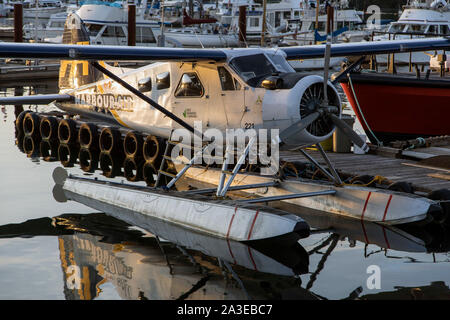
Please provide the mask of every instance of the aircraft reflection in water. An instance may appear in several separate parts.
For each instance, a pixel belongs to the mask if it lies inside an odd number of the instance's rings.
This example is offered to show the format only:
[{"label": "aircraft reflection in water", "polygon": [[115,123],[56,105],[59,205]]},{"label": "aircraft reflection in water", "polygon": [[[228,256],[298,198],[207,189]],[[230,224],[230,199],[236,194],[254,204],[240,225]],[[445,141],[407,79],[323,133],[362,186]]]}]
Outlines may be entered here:
[{"label": "aircraft reflection in water", "polygon": [[[137,230],[129,229],[129,225],[119,220],[100,214],[77,215],[66,214],[55,218],[43,218],[0,227],[0,238],[49,235],[58,236],[61,262],[65,282],[64,292],[67,299],[93,299],[101,294],[101,285],[107,281],[112,283],[120,296],[125,299],[268,299],[284,297],[286,290],[296,298],[313,298],[314,295],[301,288],[299,280],[296,275],[308,272],[308,254],[299,244],[288,248],[278,247],[273,250],[264,245],[264,253],[244,244],[232,241],[228,241],[194,233],[154,219],[147,222],[153,229],[161,232],[171,243],[156,236],[146,235]],[[183,241],[183,247],[177,242]]]}]

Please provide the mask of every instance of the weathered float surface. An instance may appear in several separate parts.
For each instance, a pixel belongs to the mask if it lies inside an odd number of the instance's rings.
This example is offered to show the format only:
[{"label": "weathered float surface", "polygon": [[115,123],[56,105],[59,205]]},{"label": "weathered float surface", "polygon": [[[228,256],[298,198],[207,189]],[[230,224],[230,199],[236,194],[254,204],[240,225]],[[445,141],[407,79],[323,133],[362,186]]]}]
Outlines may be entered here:
[{"label": "weathered float surface", "polygon": [[192,195],[184,196],[178,192],[170,192],[149,188],[69,176],[63,182],[62,187],[67,198],[81,203],[98,210],[102,210],[105,203],[112,205],[179,225],[189,229],[236,241],[250,241],[282,237],[286,241],[297,241],[299,238],[309,236],[309,225],[302,219],[295,215],[268,207],[240,204],[233,201],[212,200],[205,197]]},{"label": "weathered float surface", "polygon": [[[301,179],[288,179],[280,182],[278,186],[253,189],[246,191],[258,196],[266,197],[329,190],[335,190],[336,194],[281,200],[284,202],[335,214],[391,225],[419,221],[425,219],[428,214],[439,208],[434,201],[418,196],[386,190],[356,186],[350,186],[336,187],[328,183],[312,182]],[[221,174],[219,170],[195,168],[190,168],[186,173],[187,178],[210,184],[217,185]],[[232,186],[255,184],[272,181],[274,178],[248,174],[238,174],[234,180]]]}]

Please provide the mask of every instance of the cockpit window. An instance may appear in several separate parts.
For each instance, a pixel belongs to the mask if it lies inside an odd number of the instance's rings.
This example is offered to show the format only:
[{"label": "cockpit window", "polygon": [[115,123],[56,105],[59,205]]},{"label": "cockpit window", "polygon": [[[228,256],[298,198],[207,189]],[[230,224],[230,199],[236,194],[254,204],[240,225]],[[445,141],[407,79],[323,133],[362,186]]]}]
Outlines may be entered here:
[{"label": "cockpit window", "polygon": [[273,62],[277,70],[283,72],[295,72],[295,70],[289,65],[284,57],[278,54],[268,54],[269,57]]},{"label": "cockpit window", "polygon": [[179,83],[175,92],[175,97],[199,97],[203,96],[204,90],[202,85],[196,73],[192,72],[193,73],[184,73]]},{"label": "cockpit window", "polygon": [[230,62],[230,64],[233,68],[242,78],[246,82],[251,86],[256,86],[261,79],[278,71],[264,54],[257,54],[255,55],[243,56],[234,58]]},{"label": "cockpit window", "polygon": [[219,68],[218,66],[218,72],[221,84],[222,90],[224,91],[237,90],[235,86],[235,81],[231,74],[229,72],[225,67],[220,66]]}]

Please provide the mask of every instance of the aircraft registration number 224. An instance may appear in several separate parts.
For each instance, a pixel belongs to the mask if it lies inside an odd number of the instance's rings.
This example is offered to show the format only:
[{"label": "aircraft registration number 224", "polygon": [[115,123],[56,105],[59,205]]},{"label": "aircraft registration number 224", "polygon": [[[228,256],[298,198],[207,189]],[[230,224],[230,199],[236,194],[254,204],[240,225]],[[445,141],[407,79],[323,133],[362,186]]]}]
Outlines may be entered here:
[{"label": "aircraft registration number 224", "polygon": [[75,95],[75,104],[83,105],[88,106],[92,109],[96,107],[100,109],[121,111],[126,112],[133,112],[134,102],[134,98],[130,95],[112,94],[81,93]]}]

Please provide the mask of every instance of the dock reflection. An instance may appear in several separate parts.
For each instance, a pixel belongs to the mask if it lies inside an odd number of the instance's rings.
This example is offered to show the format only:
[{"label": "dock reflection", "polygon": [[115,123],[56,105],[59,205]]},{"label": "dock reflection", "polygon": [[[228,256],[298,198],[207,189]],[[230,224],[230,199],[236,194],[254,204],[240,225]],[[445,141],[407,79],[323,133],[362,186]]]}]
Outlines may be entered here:
[{"label": "dock reflection", "polygon": [[264,252],[242,243],[228,241],[190,232],[167,223],[151,223],[154,230],[165,236],[150,234],[133,229],[126,223],[103,214],[65,214],[57,217],[30,220],[23,223],[0,226],[0,238],[43,236],[58,236],[60,257],[64,280],[64,292],[66,299],[94,299],[102,295],[102,285],[106,282],[112,283],[119,296],[124,299],[275,299],[287,296],[305,299],[315,298],[314,294],[310,293],[301,287],[301,282],[297,276],[308,271],[308,254],[299,244],[287,248],[262,245]]}]

